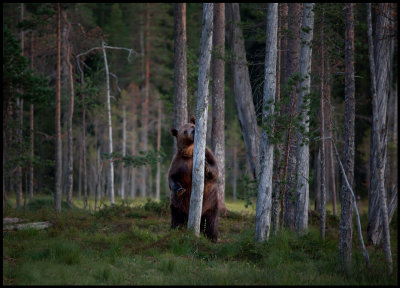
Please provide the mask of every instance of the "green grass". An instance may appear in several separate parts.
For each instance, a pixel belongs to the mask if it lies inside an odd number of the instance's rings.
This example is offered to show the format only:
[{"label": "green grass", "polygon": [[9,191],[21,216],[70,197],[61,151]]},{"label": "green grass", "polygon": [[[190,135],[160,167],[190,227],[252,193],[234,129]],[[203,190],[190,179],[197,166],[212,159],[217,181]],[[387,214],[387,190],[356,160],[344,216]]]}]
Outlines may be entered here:
[{"label": "green grass", "polygon": [[[184,230],[170,230],[168,202],[164,201],[159,202],[144,200],[127,203],[119,200],[113,207],[105,207],[100,212],[84,211],[76,200],[72,209],[63,206],[63,211],[59,216],[53,211],[52,198],[36,196],[34,202],[27,206],[26,212],[8,206],[3,211],[3,216],[18,217],[33,221],[49,221],[53,224],[51,228],[39,231],[31,230],[3,232],[3,285],[258,285],[396,285],[398,281],[396,272],[391,276],[386,275],[385,258],[382,248],[368,247],[371,265],[367,271],[361,251],[358,238],[355,229],[353,235],[353,251],[352,255],[353,273],[347,277],[338,270],[338,218],[329,214],[327,224],[327,236],[324,242],[320,239],[317,217],[311,216],[308,234],[299,235],[287,230],[282,230],[276,235],[271,234],[269,241],[262,243],[254,243],[254,207],[244,208],[244,201],[227,201],[228,215],[219,217],[219,243],[213,243],[203,237],[197,237]],[[391,235],[394,270],[397,271],[397,224],[391,224]],[[362,217],[364,231],[366,226],[366,216]]]}]

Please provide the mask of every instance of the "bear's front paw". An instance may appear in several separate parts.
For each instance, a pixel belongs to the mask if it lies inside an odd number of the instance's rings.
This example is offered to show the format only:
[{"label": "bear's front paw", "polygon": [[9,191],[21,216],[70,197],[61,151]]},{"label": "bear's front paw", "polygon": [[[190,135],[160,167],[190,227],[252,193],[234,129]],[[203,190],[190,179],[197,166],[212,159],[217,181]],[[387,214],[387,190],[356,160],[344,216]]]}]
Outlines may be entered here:
[{"label": "bear's front paw", "polygon": [[182,187],[179,187],[179,188],[175,190],[175,194],[179,197],[182,195],[186,192],[186,189]]}]

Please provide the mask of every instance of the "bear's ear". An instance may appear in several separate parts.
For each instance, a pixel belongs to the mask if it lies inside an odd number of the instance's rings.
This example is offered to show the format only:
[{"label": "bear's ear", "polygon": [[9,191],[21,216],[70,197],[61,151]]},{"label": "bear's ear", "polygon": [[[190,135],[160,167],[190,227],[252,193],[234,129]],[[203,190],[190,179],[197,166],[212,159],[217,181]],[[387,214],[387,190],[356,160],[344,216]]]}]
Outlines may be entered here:
[{"label": "bear's ear", "polygon": [[195,124],[195,116],[192,116],[190,120],[190,123]]},{"label": "bear's ear", "polygon": [[171,134],[176,137],[178,134],[178,130],[174,129],[171,129]]}]

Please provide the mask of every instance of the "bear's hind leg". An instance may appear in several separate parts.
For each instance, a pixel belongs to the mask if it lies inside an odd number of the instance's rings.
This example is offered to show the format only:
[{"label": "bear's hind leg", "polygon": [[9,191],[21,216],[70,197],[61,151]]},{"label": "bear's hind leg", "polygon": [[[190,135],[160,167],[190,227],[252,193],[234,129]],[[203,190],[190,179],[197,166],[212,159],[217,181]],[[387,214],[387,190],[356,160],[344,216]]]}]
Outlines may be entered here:
[{"label": "bear's hind leg", "polygon": [[187,221],[187,217],[183,212],[171,205],[170,204],[171,216],[171,228],[181,227],[185,227],[184,226]]}]

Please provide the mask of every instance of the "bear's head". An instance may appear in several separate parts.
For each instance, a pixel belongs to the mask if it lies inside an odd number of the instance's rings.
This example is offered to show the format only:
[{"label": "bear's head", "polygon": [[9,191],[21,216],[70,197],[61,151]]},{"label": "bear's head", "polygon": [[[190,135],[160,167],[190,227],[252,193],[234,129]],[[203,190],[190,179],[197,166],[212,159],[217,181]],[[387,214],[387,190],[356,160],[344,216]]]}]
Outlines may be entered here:
[{"label": "bear's head", "polygon": [[171,129],[171,134],[176,137],[177,141],[178,153],[179,153],[183,156],[188,157],[192,157],[193,155],[194,136],[195,134],[195,119],[193,116],[190,120],[190,122],[183,125],[177,130],[178,129]]}]

